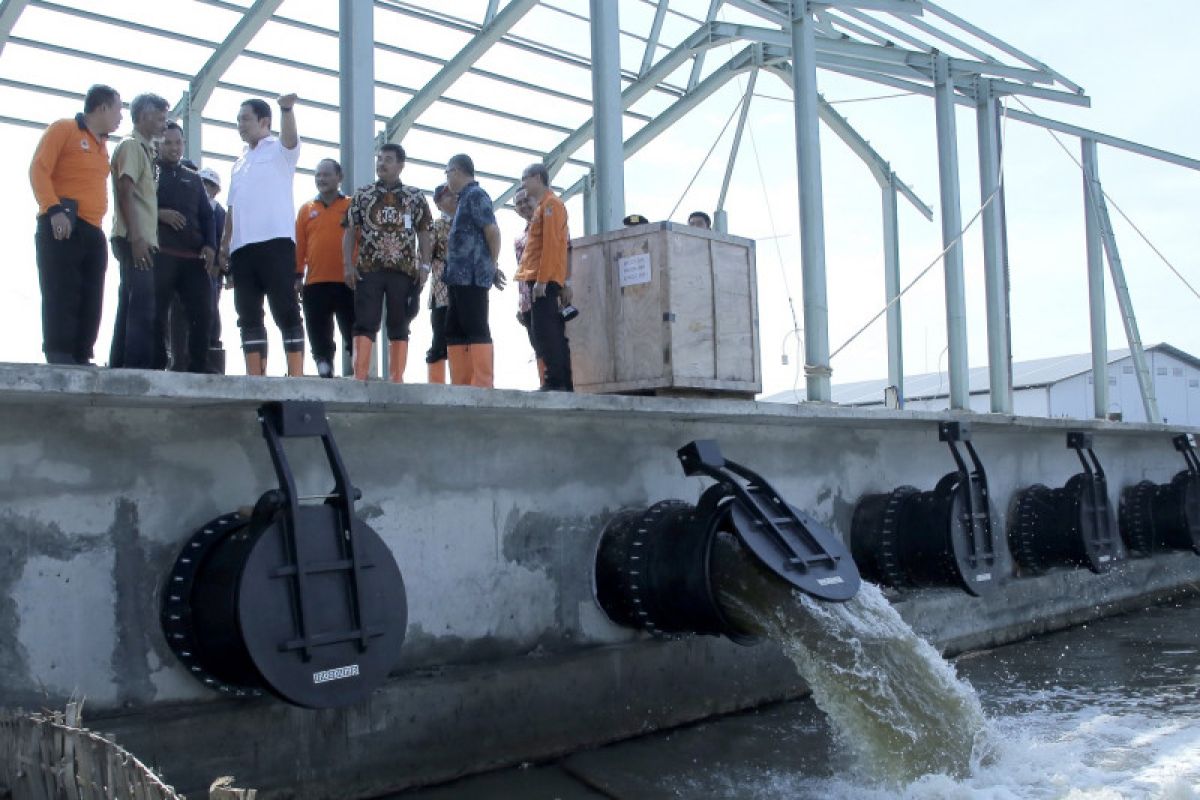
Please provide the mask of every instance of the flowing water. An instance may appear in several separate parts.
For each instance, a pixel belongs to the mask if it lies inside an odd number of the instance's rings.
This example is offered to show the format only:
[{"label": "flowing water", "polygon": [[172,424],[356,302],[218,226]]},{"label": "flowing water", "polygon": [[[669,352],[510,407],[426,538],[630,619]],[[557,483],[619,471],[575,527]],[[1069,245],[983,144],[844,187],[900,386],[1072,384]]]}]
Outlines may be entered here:
[{"label": "flowing water", "polygon": [[431,800],[503,798],[751,799],[774,800],[1004,800],[1053,798],[1067,800],[1200,800],[1200,597],[1155,607],[946,662],[907,627],[874,586],[865,585],[858,598],[845,605],[815,603],[754,575],[741,561],[718,579],[721,603],[730,616],[777,639],[813,687],[813,698],[718,719],[573,755],[553,764],[498,773],[418,794]]}]

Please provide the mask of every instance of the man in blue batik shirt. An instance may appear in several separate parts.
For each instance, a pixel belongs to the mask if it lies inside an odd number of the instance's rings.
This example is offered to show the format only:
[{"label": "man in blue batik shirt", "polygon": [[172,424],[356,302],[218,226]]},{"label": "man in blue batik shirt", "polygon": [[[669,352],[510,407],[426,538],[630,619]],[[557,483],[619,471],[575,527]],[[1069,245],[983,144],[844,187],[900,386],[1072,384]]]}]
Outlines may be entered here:
[{"label": "man in blue batik shirt", "polygon": [[494,216],[492,200],[476,181],[473,160],[464,153],[450,157],[445,172],[447,185],[457,196],[457,208],[449,231],[446,263],[443,274],[449,297],[445,331],[452,384],[493,388],[493,347],[488,320],[488,293],[492,287],[503,289],[507,280],[497,265],[501,244],[500,232]]}]

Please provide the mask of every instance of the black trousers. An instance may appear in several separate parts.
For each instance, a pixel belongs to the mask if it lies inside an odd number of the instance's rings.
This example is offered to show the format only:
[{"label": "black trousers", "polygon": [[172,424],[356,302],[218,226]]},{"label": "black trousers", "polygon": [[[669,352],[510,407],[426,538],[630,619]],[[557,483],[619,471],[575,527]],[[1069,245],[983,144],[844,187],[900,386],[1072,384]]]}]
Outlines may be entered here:
[{"label": "black trousers", "polygon": [[354,335],[374,337],[378,334],[382,323],[383,310],[386,304],[386,317],[387,337],[389,341],[407,341],[410,333],[409,325],[414,315],[414,307],[419,308],[419,297],[413,298],[414,291],[419,293],[419,284],[408,275],[397,270],[377,270],[372,272],[361,274],[354,289]]},{"label": "black trousers", "polygon": [[446,334],[446,326],[448,311],[448,306],[442,306],[431,309],[432,344],[426,355],[426,363],[431,364],[441,360],[445,360],[448,356]]},{"label": "black trousers", "polygon": [[445,331],[447,345],[492,344],[489,322],[489,287],[465,286],[449,285],[449,301]]},{"label": "black trousers", "polygon": [[108,261],[107,244],[100,229],[82,220],[76,220],[70,238],[63,240],[54,239],[48,215],[38,217],[35,235],[36,256],[42,300],[43,351],[49,363],[71,363],[86,364],[91,360],[102,314],[104,280]]},{"label": "black trousers", "polygon": [[267,348],[267,336],[263,303],[265,298],[269,304],[272,316],[282,334],[285,352],[302,352],[304,348],[304,331],[299,304],[295,290],[295,242],[288,238],[278,238],[244,246],[233,252],[230,259],[234,288],[234,300],[244,351],[266,354]]},{"label": "black trousers", "polygon": [[533,299],[530,322],[530,331],[536,352],[546,364],[546,388],[568,391],[573,391],[569,346],[569,342],[565,335],[565,324],[558,305],[562,287],[552,282],[547,284],[545,297]]},{"label": "black trousers", "polygon": [[183,257],[159,253],[155,256],[154,278],[156,317],[154,328],[155,355],[154,366],[160,369],[167,367],[167,341],[169,333],[168,322],[172,316],[172,302],[178,296],[183,318],[186,322],[186,360],[183,353],[184,337],[172,337],[175,370],[197,373],[208,373],[208,336],[211,324],[212,284],[202,259],[195,257]]},{"label": "black trousers", "polygon": [[314,361],[327,361],[332,364],[336,350],[334,339],[334,319],[341,334],[344,352],[350,352],[351,346],[350,340],[353,333],[355,292],[343,283],[321,282],[303,286],[302,299],[305,325]]},{"label": "black trousers", "polygon": [[120,282],[117,308],[109,360],[109,366],[115,368],[156,369],[156,310],[155,271],[153,267],[142,269],[135,266],[130,242],[124,237],[112,239],[112,245],[120,266]]}]

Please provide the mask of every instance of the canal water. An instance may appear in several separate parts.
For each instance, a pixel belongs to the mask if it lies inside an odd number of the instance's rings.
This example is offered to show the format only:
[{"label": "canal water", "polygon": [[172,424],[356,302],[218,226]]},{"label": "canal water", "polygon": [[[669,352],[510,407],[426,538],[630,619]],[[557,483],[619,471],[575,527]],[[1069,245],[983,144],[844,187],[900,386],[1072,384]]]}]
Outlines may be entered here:
[{"label": "canal water", "polygon": [[[645,798],[816,798],[835,800],[1022,798],[1200,800],[1200,598],[1135,612],[997,649],[962,656],[952,663],[958,678],[971,686],[984,716],[983,732],[971,746],[969,765],[912,779],[889,777],[870,754],[839,736],[812,700],[782,704],[572,755],[556,763],[499,772],[402,797],[438,800],[505,798]],[[946,742],[936,746],[956,753],[957,744]]]}]

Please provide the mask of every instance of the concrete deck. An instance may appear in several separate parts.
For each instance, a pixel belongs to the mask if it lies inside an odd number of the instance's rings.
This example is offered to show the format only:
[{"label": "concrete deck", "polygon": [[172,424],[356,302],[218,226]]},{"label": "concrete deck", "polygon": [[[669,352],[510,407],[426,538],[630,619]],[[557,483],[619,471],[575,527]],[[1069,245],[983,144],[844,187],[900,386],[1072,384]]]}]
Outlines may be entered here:
[{"label": "concrete deck", "polygon": [[[953,465],[935,426],[950,415],[724,401],[544,394],[338,380],[227,377],[9,364],[0,369],[0,642],[0,706],[54,707],[76,690],[87,696],[92,726],[110,732],[185,792],[196,792],[216,775],[232,774],[270,797],[324,798],[370,796],[508,764],[545,758],[644,732],[803,694],[806,689],[774,645],[746,649],[712,638],[659,643],[609,623],[593,600],[592,561],[603,525],[619,509],[674,497],[694,502],[707,482],[681,475],[674,450],[694,438],[717,438],[728,456],[764,474],[794,504],[846,535],[857,498],[905,483],[928,489]],[[252,502],[275,483],[254,411],[263,401],[288,399],[323,400],[348,471],[364,497],[356,508],[394,552],[407,582],[410,622],[402,660],[389,683],[361,708],[305,712],[271,700],[232,701],[208,691],[177,664],[158,627],[159,588],[182,542],[202,523]],[[1106,576],[1071,570],[1014,582],[991,602],[946,589],[902,597],[902,614],[949,651],[987,646],[1194,588],[1200,576],[1200,557],[1174,554],[1126,563]],[[1120,488],[1144,478],[1166,482],[1183,464],[1162,426],[960,415],[975,424],[975,444],[990,474],[994,522],[1003,530],[1012,493],[1035,481],[1060,486],[1079,466],[1063,437],[1066,428],[1093,430],[1115,503]],[[328,489],[324,462],[289,452],[302,491]]]}]

